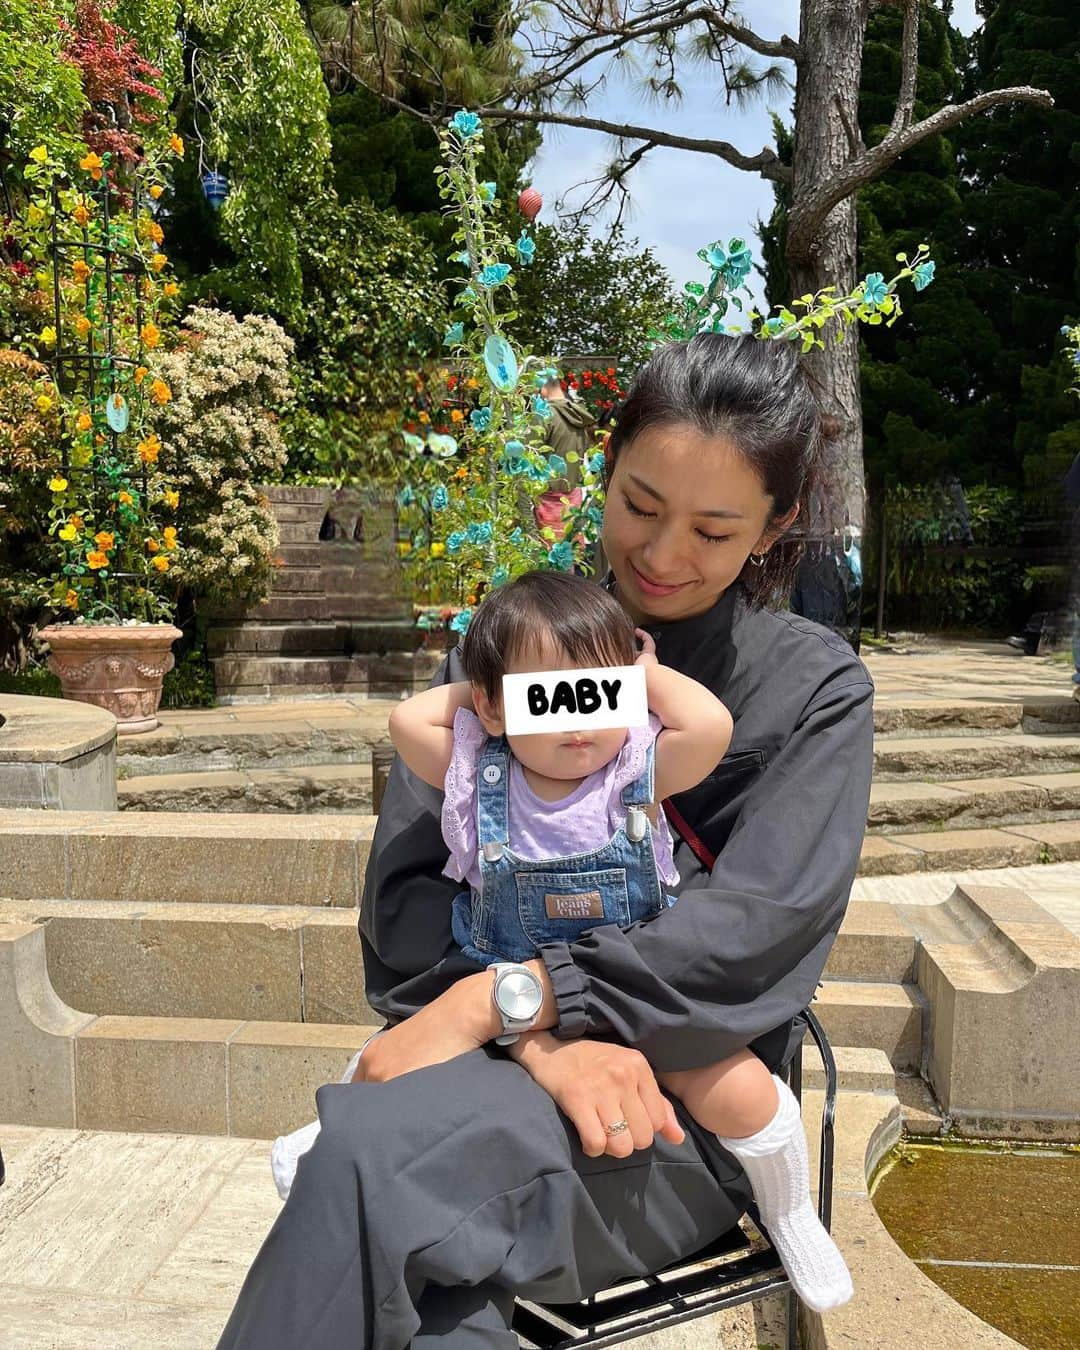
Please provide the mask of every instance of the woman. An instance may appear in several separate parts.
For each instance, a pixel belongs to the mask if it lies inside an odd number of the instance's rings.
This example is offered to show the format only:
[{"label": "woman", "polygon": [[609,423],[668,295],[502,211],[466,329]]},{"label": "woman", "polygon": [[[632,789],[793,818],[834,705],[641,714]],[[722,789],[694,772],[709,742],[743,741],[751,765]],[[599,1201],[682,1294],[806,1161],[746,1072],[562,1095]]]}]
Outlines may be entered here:
[{"label": "woman", "polygon": [[[843,916],[863,837],[872,761],[872,685],[843,640],[806,621],[762,607],[788,580],[798,552],[785,538],[812,484],[819,434],[817,411],[792,348],[783,344],[705,335],[660,349],[636,381],[612,435],[603,539],[616,596],[656,643],[658,658],[711,687],[735,716],[733,746],[709,779],[677,799],[679,904],[630,930],[601,927],[571,945],[551,943],[527,966],[542,995],[530,1028],[504,1051],[492,1043],[510,1026],[492,1000],[493,975],[465,959],[449,932],[454,883],[442,877],[441,794],[395,766],[376,830],[360,921],[368,999],[392,1025],[367,1047],[353,1083],[323,1087],[317,1095],[322,1131],[245,1282],[218,1350],[396,1350],[404,1346],[515,1347],[508,1320],[515,1295],[565,1302],[692,1253],[737,1222],[750,1193],[736,1160],[658,1089],[654,1073],[697,1068],[748,1047],[776,1072],[803,1039],[798,1014],[810,1001]],[[455,653],[438,678],[463,678]]]}]

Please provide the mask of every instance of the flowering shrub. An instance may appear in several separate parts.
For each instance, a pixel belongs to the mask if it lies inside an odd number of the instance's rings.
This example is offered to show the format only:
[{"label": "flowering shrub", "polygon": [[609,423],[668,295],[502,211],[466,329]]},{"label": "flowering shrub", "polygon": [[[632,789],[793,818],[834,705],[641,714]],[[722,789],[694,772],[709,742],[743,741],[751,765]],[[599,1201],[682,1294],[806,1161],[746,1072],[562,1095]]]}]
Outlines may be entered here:
[{"label": "flowering shrub", "polygon": [[1071,366],[1071,381],[1069,386],[1070,392],[1080,395],[1080,324],[1075,325],[1063,325],[1060,330],[1065,339],[1065,355]]},{"label": "flowering shrub", "polygon": [[458,250],[450,258],[464,267],[452,318],[443,337],[456,369],[447,372],[447,398],[431,399],[404,438],[414,469],[399,497],[401,549],[407,573],[419,590],[437,585],[462,600],[466,608],[452,620],[455,631],[466,631],[473,607],[487,585],[498,585],[536,566],[568,570],[584,560],[586,547],[598,530],[601,515],[593,499],[602,466],[601,456],[591,456],[580,468],[585,501],[570,518],[566,539],[556,540],[554,530],[536,530],[530,505],[550,481],[566,475],[567,463],[543,445],[544,426],[552,411],[538,390],[558,372],[513,349],[503,330],[513,319],[514,264],[528,267],[533,255],[527,229],[514,242],[494,223],[495,184],[478,182],[476,166],[484,132],[478,115],[462,110],[440,134],[444,164],[436,171],[441,196],[458,222],[453,238]]},{"label": "flowering shrub", "polygon": [[[32,530],[37,511],[47,510],[48,494],[41,486],[51,461],[48,447],[56,443],[59,432],[58,410],[53,397],[53,382],[46,367],[17,351],[0,349],[0,523],[0,533],[22,534]],[[30,483],[38,487],[37,493],[26,490]]]},{"label": "flowering shrub", "polygon": [[289,406],[293,395],[289,369],[294,343],[271,317],[251,315],[239,321],[232,314],[208,308],[196,308],[186,317],[176,349],[161,359],[159,370],[174,394],[156,420],[163,443],[161,461],[180,491],[185,550],[177,568],[177,579],[213,609],[255,603],[269,592],[279,536],[273,510],[254,485],[278,479],[288,454],[278,425],[278,414]]},{"label": "flowering shrub", "polygon": [[614,410],[626,393],[620,384],[615,365],[597,368],[586,367],[568,368],[560,382],[565,392],[571,390],[576,393],[596,420],[602,423]]},{"label": "flowering shrub", "polygon": [[[36,397],[38,410],[58,414],[47,520],[55,551],[54,574],[42,582],[51,605],[75,611],[83,621],[113,621],[127,615],[151,621],[172,616],[176,576],[169,577],[181,548],[174,517],[180,498],[157,464],[162,445],[153,418],[172,396],[170,387],[155,368],[164,328],[169,327],[180,287],[162,275],[167,264],[162,230],[144,204],[161,194],[164,154],[147,154],[133,172],[124,171],[120,192],[111,153],[88,150],[70,177],[44,144],[32,148],[24,173],[30,195],[25,212],[11,227],[35,286],[53,289],[53,315],[27,346],[52,360],[52,388]],[[183,145],[175,135],[164,153],[183,154]]]}]

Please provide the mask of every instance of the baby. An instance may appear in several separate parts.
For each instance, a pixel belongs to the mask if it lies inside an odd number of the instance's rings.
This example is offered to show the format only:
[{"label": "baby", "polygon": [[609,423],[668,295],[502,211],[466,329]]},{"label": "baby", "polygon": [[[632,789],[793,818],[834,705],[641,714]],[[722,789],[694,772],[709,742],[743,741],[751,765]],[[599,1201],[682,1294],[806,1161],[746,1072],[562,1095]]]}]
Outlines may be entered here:
[{"label": "baby", "polygon": [[[629,925],[658,920],[677,900],[663,889],[678,882],[669,827],[658,802],[696,786],[725,755],[733,730],[728,709],[702,684],[658,663],[652,643],[604,588],[569,573],[533,572],[490,592],[477,609],[460,652],[468,681],[431,688],[397,705],[390,718],[390,737],[408,768],[444,793],[441,828],[450,855],[443,873],[469,886],[453,900],[452,933],[466,954],[482,965],[530,960],[545,941],[571,942],[601,924]],[[747,1048],[706,1068],[657,1074],[658,1082],[743,1165],[761,1216],[798,1296],[816,1311],[838,1306],[852,1296],[851,1280],[842,1257],[814,1211],[809,1192],[807,1149],[798,1104],[789,1088]],[[647,726],[505,736],[502,676],[636,664],[644,666],[650,718]],[[318,1122],[275,1143],[275,1179],[286,1194],[298,1156],[313,1142]]]}]

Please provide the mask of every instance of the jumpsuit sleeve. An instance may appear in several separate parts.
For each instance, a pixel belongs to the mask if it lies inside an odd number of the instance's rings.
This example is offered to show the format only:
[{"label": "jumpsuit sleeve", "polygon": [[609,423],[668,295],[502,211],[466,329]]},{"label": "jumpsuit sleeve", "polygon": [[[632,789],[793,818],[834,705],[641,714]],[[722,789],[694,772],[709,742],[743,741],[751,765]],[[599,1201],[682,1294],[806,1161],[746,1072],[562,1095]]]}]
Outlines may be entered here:
[{"label": "jumpsuit sleeve", "polygon": [[704,1066],[724,1058],[794,1018],[811,1000],[845,911],[865,829],[873,755],[872,684],[864,677],[853,681],[850,670],[815,694],[788,740],[750,790],[711,872],[688,877],[673,908],[625,930],[604,925],[574,942],[545,944],[540,950],[555,990],[559,1019],[556,1036],[610,1035],[639,1049],[658,1071],[673,1071]]}]

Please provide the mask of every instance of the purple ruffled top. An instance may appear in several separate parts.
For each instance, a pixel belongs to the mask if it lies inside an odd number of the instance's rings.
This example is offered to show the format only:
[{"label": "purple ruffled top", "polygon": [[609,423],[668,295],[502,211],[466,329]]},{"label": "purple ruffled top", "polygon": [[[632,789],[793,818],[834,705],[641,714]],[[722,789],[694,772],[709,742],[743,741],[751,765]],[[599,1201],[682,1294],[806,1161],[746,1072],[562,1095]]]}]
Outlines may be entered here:
[{"label": "purple ruffled top", "polygon": [[[509,849],[518,856],[532,861],[586,854],[604,846],[626,819],[620,793],[644,771],[647,751],[663,727],[657,716],[651,714],[647,726],[628,729],[626,741],[617,756],[558,801],[543,801],[530,789],[520,763],[511,757],[509,791]],[[443,837],[450,855],[443,874],[481,890],[477,820],[477,764],[488,736],[476,715],[464,707],[455,713],[453,753],[446,777],[441,821]],[[673,859],[673,840],[664,812],[659,809],[651,834],[660,881],[674,886],[680,878]]]}]

